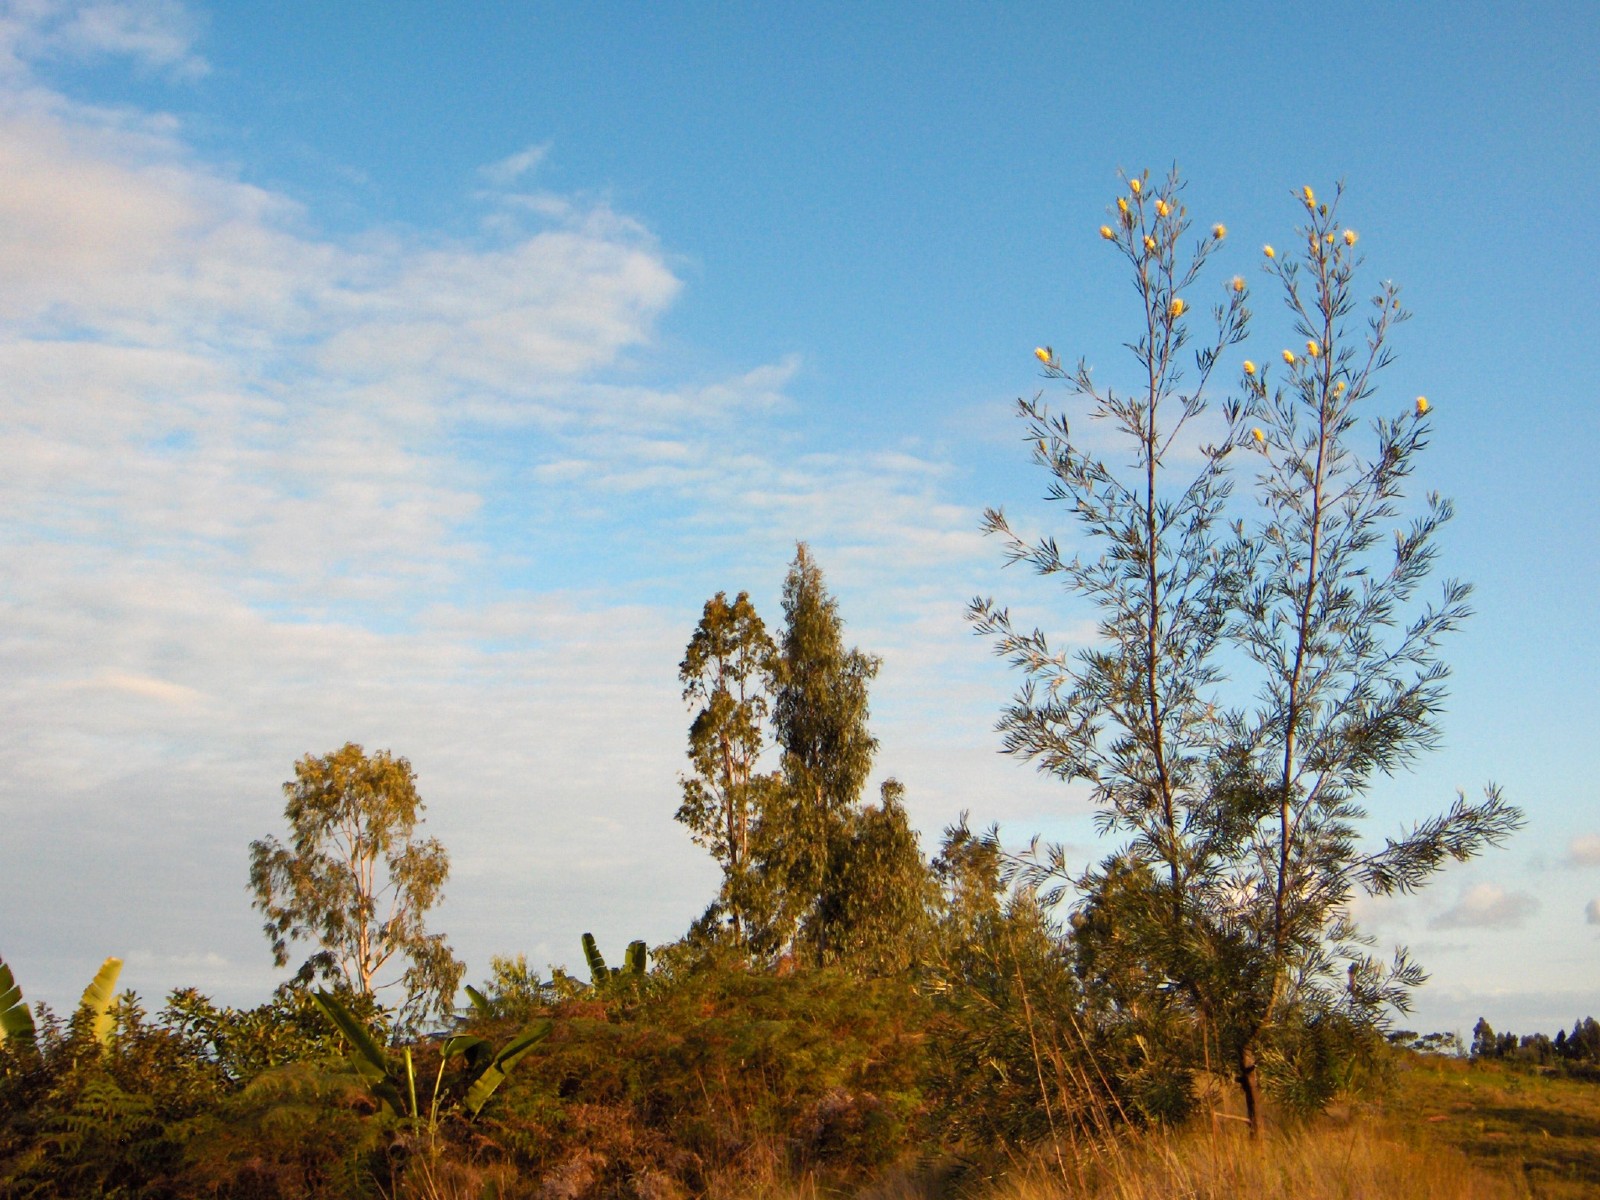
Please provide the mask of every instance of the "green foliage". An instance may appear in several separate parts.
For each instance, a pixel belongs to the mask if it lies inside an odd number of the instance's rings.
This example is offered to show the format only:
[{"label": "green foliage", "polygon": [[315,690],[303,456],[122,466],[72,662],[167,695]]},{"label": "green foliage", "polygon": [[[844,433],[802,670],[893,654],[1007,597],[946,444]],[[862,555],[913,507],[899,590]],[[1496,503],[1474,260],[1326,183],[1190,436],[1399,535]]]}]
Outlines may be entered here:
[{"label": "green foliage", "polygon": [[821,939],[842,966],[868,974],[892,974],[905,971],[926,958],[938,896],[937,886],[921,853],[917,838],[901,802],[904,787],[892,778],[882,785],[880,804],[853,813],[838,847],[814,919],[822,929]]},{"label": "green foliage", "polygon": [[390,1134],[381,1120],[375,1119],[374,1104],[366,1088],[347,1071],[331,1072],[310,1063],[296,1063],[267,1070],[189,1124],[183,1150],[183,1194],[262,1200],[354,1200],[381,1195],[379,1185],[390,1172],[383,1152]]},{"label": "green foliage", "polygon": [[[288,965],[290,943],[304,939],[321,947],[298,969],[301,980],[324,979],[358,995],[376,995],[381,989],[398,985],[404,997],[398,1007],[398,1026],[409,1029],[429,1013],[448,1016],[464,969],[441,936],[426,932],[425,915],[441,898],[449,868],[447,852],[437,840],[414,837],[423,807],[409,762],[382,750],[368,757],[359,745],[349,744],[319,759],[308,755],[295,764],[295,779],[284,785],[291,842],[287,847],[271,837],[251,843],[250,885],[278,966]],[[384,970],[404,961],[408,965],[398,977],[379,981]]]},{"label": "green foliage", "polygon": [[920,1070],[926,1005],[906,979],[864,979],[835,969],[774,974],[749,970],[734,947],[714,947],[699,952],[671,951],[658,961],[654,987],[638,1003],[582,998],[564,1002],[551,1011],[556,1027],[547,1043],[504,1088],[494,1123],[494,1137],[523,1175],[574,1195],[643,1195],[646,1182],[661,1195],[704,1194],[715,1181],[724,1194],[749,1194],[748,1184],[812,1170],[839,1182],[862,1182],[870,1172],[906,1153],[923,1133]]},{"label": "green foliage", "polygon": [[494,955],[490,963],[490,977],[480,988],[469,985],[464,988],[469,998],[471,1017],[478,1020],[526,1022],[546,1009],[556,999],[553,985],[541,980],[537,972],[528,966],[526,956],[520,954],[514,957]]},{"label": "green foliage", "polygon": [[[299,1062],[321,1062],[337,1056],[343,1044],[308,990],[302,986],[284,985],[267,1003],[248,1010],[220,1008],[194,989],[180,989],[172,993],[161,1015],[164,1023],[196,1047],[196,1052],[215,1064],[230,1086],[240,1086],[264,1072]],[[367,1025],[381,1024],[384,1016],[370,997],[347,996],[346,1002]]]}]

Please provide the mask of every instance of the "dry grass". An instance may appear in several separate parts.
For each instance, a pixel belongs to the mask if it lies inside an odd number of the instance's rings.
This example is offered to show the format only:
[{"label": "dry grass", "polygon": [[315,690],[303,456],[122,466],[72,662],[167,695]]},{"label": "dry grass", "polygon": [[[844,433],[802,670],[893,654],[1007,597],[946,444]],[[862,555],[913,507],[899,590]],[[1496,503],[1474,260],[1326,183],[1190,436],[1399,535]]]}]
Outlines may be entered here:
[{"label": "dry grass", "polygon": [[[1380,1119],[1357,1117],[1345,1122],[1327,1121],[1308,1129],[1272,1135],[1259,1145],[1251,1143],[1244,1132],[1225,1125],[1215,1131],[1202,1124],[1181,1131],[1148,1133],[1060,1156],[1046,1155],[988,1181],[937,1174],[891,1176],[855,1200],[1270,1200],[1523,1200],[1536,1195],[1516,1173],[1476,1165],[1458,1150],[1405,1136]],[[826,1200],[829,1193],[808,1181],[763,1194],[764,1200]]]},{"label": "dry grass", "polygon": [[1277,1200],[1508,1200],[1529,1195],[1518,1179],[1474,1167],[1461,1153],[1400,1139],[1383,1127],[1359,1118],[1341,1126],[1329,1123],[1252,1143],[1240,1132],[1194,1128],[1174,1133],[1154,1133],[1123,1141],[1111,1149],[1077,1155],[1068,1164],[1065,1178],[1054,1164],[1014,1174],[985,1193],[984,1200],[1230,1200],[1245,1197]]}]

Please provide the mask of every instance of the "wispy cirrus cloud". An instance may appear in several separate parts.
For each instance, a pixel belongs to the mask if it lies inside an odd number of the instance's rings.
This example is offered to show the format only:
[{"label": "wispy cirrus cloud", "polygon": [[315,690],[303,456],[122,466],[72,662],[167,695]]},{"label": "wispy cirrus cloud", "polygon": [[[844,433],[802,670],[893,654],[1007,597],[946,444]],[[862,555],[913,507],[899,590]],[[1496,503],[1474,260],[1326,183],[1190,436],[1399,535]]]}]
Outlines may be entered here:
[{"label": "wispy cirrus cloud", "polygon": [[6,63],[12,74],[25,74],[27,60],[58,58],[88,60],[115,57],[131,60],[138,68],[189,80],[210,72],[209,63],[194,50],[202,27],[194,12],[174,0],[92,0],[86,3],[67,0],[9,0],[0,10],[0,62]]}]

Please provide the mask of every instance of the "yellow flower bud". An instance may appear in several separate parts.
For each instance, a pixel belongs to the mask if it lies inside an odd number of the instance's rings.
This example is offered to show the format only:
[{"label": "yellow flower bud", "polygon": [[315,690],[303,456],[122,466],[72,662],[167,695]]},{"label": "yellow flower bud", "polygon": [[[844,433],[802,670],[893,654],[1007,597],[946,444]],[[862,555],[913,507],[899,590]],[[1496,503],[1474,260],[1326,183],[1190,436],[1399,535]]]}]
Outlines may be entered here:
[{"label": "yellow flower bud", "polygon": [[1318,342],[1314,340],[1308,340],[1306,344],[1306,349],[1308,356],[1314,359],[1321,355],[1321,348]]},{"label": "yellow flower bud", "polygon": [[1047,365],[1053,360],[1053,352],[1051,348],[1047,347],[1039,347],[1034,350],[1035,357],[1043,363]]},{"label": "yellow flower bud", "polygon": [[1336,382],[1333,389],[1336,395],[1341,395],[1346,390],[1347,386],[1346,381],[1342,380]]},{"label": "yellow flower bud", "polygon": [[1220,223],[1216,223],[1212,228],[1212,235],[1214,239],[1220,240],[1226,237],[1227,231],[1226,226]]},{"label": "yellow flower bud", "polygon": [[1134,178],[1129,181],[1129,188],[1133,195],[1137,197],[1141,194],[1142,188],[1142,184],[1140,178]]},{"label": "yellow flower bud", "polygon": [[1258,427],[1252,430],[1252,437],[1258,446],[1264,445],[1265,437],[1263,430]]},{"label": "yellow flower bud", "polygon": [[1115,238],[1115,234],[1111,227],[1102,224],[1099,232],[1103,239],[1112,240]]},{"label": "yellow flower bud", "polygon": [[1335,235],[1331,232],[1324,235],[1324,240],[1326,244],[1331,245],[1335,242]]},{"label": "yellow flower bud", "polygon": [[1235,276],[1231,281],[1231,288],[1236,293],[1242,293],[1246,287],[1246,282],[1242,276]]},{"label": "yellow flower bud", "polygon": [[1129,215],[1130,210],[1127,202],[1125,198],[1118,196],[1116,204],[1120,214],[1124,216]]},{"label": "yellow flower bud", "polygon": [[1144,249],[1149,252],[1154,252],[1157,247],[1153,238],[1147,235],[1143,240]]},{"label": "yellow flower bud", "polygon": [[1422,396],[1418,396],[1416,402],[1416,412],[1419,417],[1427,414],[1430,407],[1426,397]]},{"label": "yellow flower bud", "polygon": [[1158,199],[1155,206],[1158,216],[1165,217],[1170,214],[1170,208],[1164,199]]},{"label": "yellow flower bud", "polygon": [[1355,231],[1347,229],[1343,233],[1343,241],[1348,246],[1354,246],[1359,238]]},{"label": "yellow flower bud", "polygon": [[1273,247],[1269,244],[1263,247],[1263,252],[1266,257],[1270,259],[1275,258],[1275,252]]},{"label": "yellow flower bud", "polygon": [[1308,208],[1313,208],[1315,204],[1315,196],[1312,188],[1308,185],[1302,189],[1302,197],[1304,202]]},{"label": "yellow flower bud", "polygon": [[1283,360],[1290,366],[1294,365],[1296,361],[1296,357],[1292,351],[1286,349],[1282,353]]},{"label": "yellow flower bud", "polygon": [[1175,298],[1171,302],[1169,306],[1169,314],[1174,318],[1179,317],[1185,312],[1187,305],[1181,298]]},{"label": "yellow flower bud", "polygon": [[1243,370],[1248,375],[1254,375],[1256,371],[1256,365],[1250,360],[1245,360],[1243,364]]}]

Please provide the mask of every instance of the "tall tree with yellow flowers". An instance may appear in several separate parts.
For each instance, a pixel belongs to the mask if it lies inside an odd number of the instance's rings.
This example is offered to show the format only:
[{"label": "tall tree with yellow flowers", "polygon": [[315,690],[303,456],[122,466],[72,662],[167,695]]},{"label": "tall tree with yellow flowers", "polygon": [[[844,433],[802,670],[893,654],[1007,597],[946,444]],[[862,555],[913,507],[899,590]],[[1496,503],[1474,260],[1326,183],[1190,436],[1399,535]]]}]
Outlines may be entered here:
[{"label": "tall tree with yellow flowers", "polygon": [[[1374,415],[1369,438],[1361,434],[1402,308],[1388,284],[1375,297],[1365,332],[1350,332],[1357,236],[1306,188],[1296,256],[1265,248],[1267,270],[1283,290],[1300,344],[1281,353],[1288,376],[1275,387],[1264,365],[1242,361],[1239,396],[1222,401],[1212,442],[1185,446],[1182,432],[1206,411],[1206,388],[1224,350],[1246,339],[1248,286],[1235,275],[1212,310],[1216,332],[1195,355],[1192,384],[1180,374],[1193,311],[1185,296],[1227,233],[1219,224],[1188,253],[1179,248],[1189,223],[1176,174],[1157,186],[1134,176],[1100,232],[1130,263],[1142,307],[1135,387],[1122,394],[1099,386],[1083,364],[1069,373],[1047,349],[1038,356],[1133,452],[1135,471],[1123,474],[1037,399],[1019,404],[1036,457],[1099,556],[1063,558],[1052,537],[1027,545],[992,511],[987,527],[1007,540],[1008,556],[1057,577],[1101,612],[1099,643],[1074,657],[1057,652],[1040,632],[1022,633],[992,601],[974,601],[972,620],[1028,678],[1002,722],[1007,748],[1064,779],[1090,783],[1103,831],[1123,839],[1101,866],[1074,873],[1060,848],[1048,849],[1023,871],[1032,883],[1080,898],[1080,962],[1128,1001],[1109,1006],[1116,1019],[1168,1024],[1175,1011],[1188,1014],[1197,1039],[1233,1063],[1255,1133],[1263,1126],[1259,1064],[1269,1059],[1287,1091],[1316,1102],[1327,1080],[1303,1077],[1295,1051],[1309,1037],[1370,1031],[1426,977],[1401,951],[1387,966],[1372,959],[1347,913],[1352,896],[1414,889],[1448,858],[1465,859],[1509,835],[1522,818],[1493,788],[1367,853],[1358,839],[1359,799],[1375,774],[1396,771],[1435,743],[1447,669],[1437,655],[1438,640],[1466,615],[1466,586],[1449,581],[1435,605],[1417,605],[1416,592],[1435,560],[1434,535],[1451,510],[1435,496],[1406,520],[1402,489],[1426,440],[1426,401],[1397,417]],[[1232,502],[1229,468],[1244,453],[1255,466],[1254,506]],[[1253,682],[1259,694],[1253,706],[1228,703]]]}]

